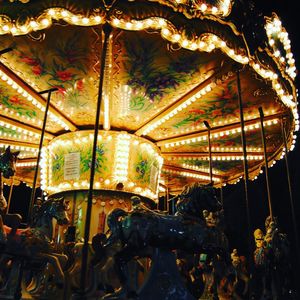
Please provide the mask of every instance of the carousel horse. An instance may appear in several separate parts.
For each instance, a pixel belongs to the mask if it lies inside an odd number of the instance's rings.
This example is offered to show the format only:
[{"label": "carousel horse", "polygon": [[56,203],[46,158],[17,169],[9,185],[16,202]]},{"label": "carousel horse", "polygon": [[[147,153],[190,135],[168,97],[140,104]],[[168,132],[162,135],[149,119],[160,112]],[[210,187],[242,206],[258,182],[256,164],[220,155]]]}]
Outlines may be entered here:
[{"label": "carousel horse", "polygon": [[291,278],[291,267],[289,243],[286,234],[279,231],[276,218],[272,218],[268,216],[265,222],[266,233],[265,234],[259,229],[255,230],[254,234],[256,245],[256,249],[254,253],[254,260],[256,268],[256,275],[262,283],[261,292],[261,299],[294,299],[293,292],[291,286],[292,279]]},{"label": "carousel horse", "polygon": [[67,260],[66,256],[55,252],[55,246],[52,242],[52,237],[53,231],[52,220],[53,218],[57,220],[57,224],[62,225],[68,224],[69,220],[67,213],[67,206],[63,198],[59,199],[49,199],[42,203],[38,212],[37,211],[36,223],[33,227],[29,227],[25,229],[21,229],[13,230],[9,227],[3,224],[1,216],[0,219],[0,243],[2,251],[1,252],[2,256],[0,260],[0,265],[4,265],[9,262],[20,261],[26,265],[26,269],[30,269],[33,266],[40,266],[43,268],[47,264],[52,264],[56,281],[58,285],[62,285],[64,282],[64,274],[62,269],[62,265]]},{"label": "carousel horse", "polygon": [[16,164],[17,156],[18,156],[20,152],[14,152],[14,153],[10,151],[10,147],[11,146],[7,147],[4,153],[0,155],[0,214],[3,215],[5,214],[7,206],[7,203],[5,198],[3,194],[2,183],[2,176],[7,179],[14,175],[16,171]]},{"label": "carousel horse", "polygon": [[[87,263],[88,271],[85,296],[92,299],[102,296],[108,292],[113,292],[114,288],[119,288],[120,284],[115,273],[114,266],[113,256],[111,252],[116,252],[114,250],[104,246],[107,241],[107,236],[103,233],[98,233],[92,238],[92,242],[88,246]],[[66,270],[67,289],[69,294],[80,289],[80,283],[82,264],[82,258],[83,242],[76,242],[72,247],[68,257],[71,263]]]},{"label": "carousel horse", "polygon": [[221,209],[221,205],[217,200],[212,187],[196,183],[191,186],[186,186],[178,197],[176,208],[177,210],[176,215],[172,216],[152,211],[141,204],[141,202],[137,196],[133,197],[133,209],[130,213],[120,209],[116,209],[111,212],[108,217],[108,225],[110,230],[107,245],[111,245],[117,241],[122,243],[122,247],[120,251],[114,255],[116,271],[122,286],[122,290],[118,291],[117,295],[108,296],[104,299],[119,299],[116,297],[125,297],[128,292],[128,279],[126,275],[126,265],[133,257],[147,257],[152,254],[149,249],[165,249],[169,251],[180,250],[192,253],[217,253],[221,255],[225,255],[227,248],[227,240],[224,234],[219,230],[217,226],[208,227],[203,219],[202,214],[203,210],[214,212]]},{"label": "carousel horse", "polygon": [[246,259],[244,256],[240,256],[238,253],[237,249],[233,249],[231,256],[232,264],[234,272],[234,276],[233,289],[232,293],[234,299],[243,299],[248,298],[249,286],[250,276],[248,272],[247,267]]},{"label": "carousel horse", "polygon": [[[202,296],[211,299],[229,299],[228,296],[230,296],[232,291],[233,283],[232,268],[228,260],[225,260],[221,257],[215,252],[210,253],[201,253],[201,254],[197,263],[192,270],[194,284],[188,286],[192,287],[196,285],[198,289],[198,291],[202,290]],[[224,242],[222,243],[227,245],[227,240],[226,236],[222,232],[223,230],[223,224],[224,214],[223,209],[215,212],[204,210],[203,213],[203,217],[205,221],[207,227],[218,229],[222,234]],[[192,293],[197,298],[201,297],[199,295]],[[198,288],[201,286],[201,289]]]}]

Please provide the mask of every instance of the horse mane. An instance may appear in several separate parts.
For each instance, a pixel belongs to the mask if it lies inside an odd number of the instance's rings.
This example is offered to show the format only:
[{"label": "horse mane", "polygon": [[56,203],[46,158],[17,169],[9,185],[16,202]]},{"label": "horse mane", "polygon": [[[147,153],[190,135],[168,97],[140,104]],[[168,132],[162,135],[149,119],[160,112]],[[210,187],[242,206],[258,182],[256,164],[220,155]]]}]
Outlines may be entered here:
[{"label": "horse mane", "polygon": [[[180,214],[187,215],[192,215],[198,218],[202,218],[202,211],[206,209],[214,211],[221,208],[216,198],[215,192],[214,188],[210,185],[205,185],[198,182],[188,185],[184,186],[182,191],[180,195],[179,194],[179,199],[176,205],[177,209]],[[215,201],[215,207],[207,207],[211,201]]]},{"label": "horse mane", "polygon": [[5,155],[7,153],[3,152],[1,153],[0,154],[0,169],[2,169],[2,165],[4,161]]},{"label": "horse mane", "polygon": [[35,211],[36,215],[33,217],[37,220],[41,218],[43,214],[50,206],[54,199],[49,199],[43,202],[42,203],[39,208]]},{"label": "horse mane", "polygon": [[214,191],[213,187],[210,185],[205,185],[198,182],[194,182],[194,183],[187,185],[184,186],[182,191],[180,195],[182,197],[189,197],[193,196],[194,197],[198,197],[202,196],[206,194],[208,195],[208,194],[212,195]]}]

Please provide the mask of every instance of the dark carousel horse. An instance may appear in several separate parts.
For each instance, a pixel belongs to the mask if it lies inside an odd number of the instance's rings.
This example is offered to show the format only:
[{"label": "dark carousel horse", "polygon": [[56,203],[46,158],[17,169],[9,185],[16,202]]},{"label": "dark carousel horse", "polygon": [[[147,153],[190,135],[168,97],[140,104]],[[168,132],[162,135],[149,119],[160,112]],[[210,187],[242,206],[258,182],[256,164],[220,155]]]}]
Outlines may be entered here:
[{"label": "dark carousel horse", "polygon": [[4,153],[0,155],[0,214],[3,215],[5,214],[7,206],[7,203],[5,198],[3,194],[2,183],[2,176],[7,179],[14,175],[16,171],[16,166],[17,156],[18,156],[20,152],[14,152],[14,153],[10,151],[10,147],[11,146],[7,147]]},{"label": "dark carousel horse", "polygon": [[[55,252],[55,246],[52,242],[52,236],[53,232],[52,219],[56,219],[59,225],[64,225],[68,224],[69,220],[66,210],[68,210],[63,198],[59,199],[50,199],[41,204],[36,217],[36,223],[33,227],[29,227],[25,229],[19,229],[13,230],[9,227],[3,224],[2,219],[0,219],[0,243],[2,251],[1,252],[0,266],[5,266],[8,262],[21,261],[23,266],[25,263],[26,269],[30,269],[34,265],[44,266],[48,263],[53,266],[55,277],[57,284],[62,285],[64,282],[64,274],[62,268],[62,262],[66,261],[66,256]],[[19,270],[20,275],[22,278],[22,271],[20,267]]]},{"label": "dark carousel horse", "polygon": [[256,269],[256,277],[258,277],[262,283],[262,291],[257,293],[256,297],[263,300],[268,299],[280,300],[297,299],[294,291],[292,287],[292,269],[291,267],[289,242],[286,235],[279,230],[277,223],[277,219],[269,216],[265,222],[266,233],[265,234],[258,228],[254,233],[257,248],[254,253],[254,258]]},{"label": "dark carousel horse", "polygon": [[[116,253],[114,257],[116,270],[123,289],[111,295],[107,295],[104,299],[119,299],[130,294],[128,286],[128,279],[126,275],[126,265],[133,257],[149,257],[153,258],[153,252],[149,254],[149,249],[164,249],[170,252],[174,250],[180,250],[192,253],[218,253],[221,255],[225,254],[227,249],[227,240],[224,234],[216,227],[208,227],[202,215],[203,210],[214,212],[221,209],[220,204],[215,196],[213,187],[196,184],[190,186],[186,186],[178,197],[179,198],[176,205],[177,211],[175,216],[167,215],[149,210],[140,203],[137,198],[133,199],[133,209],[130,213],[120,209],[113,210],[108,217],[108,225],[111,233],[108,239],[107,246],[119,241],[123,245],[120,251]],[[193,299],[191,298],[184,298],[183,295],[181,299]]]}]

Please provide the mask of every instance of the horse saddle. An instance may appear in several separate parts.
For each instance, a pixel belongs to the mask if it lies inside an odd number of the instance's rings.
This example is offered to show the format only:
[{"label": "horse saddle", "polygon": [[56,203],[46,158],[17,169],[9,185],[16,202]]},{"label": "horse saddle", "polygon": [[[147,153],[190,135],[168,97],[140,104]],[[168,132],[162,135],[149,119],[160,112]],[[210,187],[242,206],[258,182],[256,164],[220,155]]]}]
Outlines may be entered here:
[{"label": "horse saddle", "polygon": [[6,214],[4,217],[4,223],[3,228],[6,235],[14,236],[16,235],[20,235],[26,231],[28,229],[20,229],[19,227],[21,223],[22,219],[22,217],[18,214]]}]

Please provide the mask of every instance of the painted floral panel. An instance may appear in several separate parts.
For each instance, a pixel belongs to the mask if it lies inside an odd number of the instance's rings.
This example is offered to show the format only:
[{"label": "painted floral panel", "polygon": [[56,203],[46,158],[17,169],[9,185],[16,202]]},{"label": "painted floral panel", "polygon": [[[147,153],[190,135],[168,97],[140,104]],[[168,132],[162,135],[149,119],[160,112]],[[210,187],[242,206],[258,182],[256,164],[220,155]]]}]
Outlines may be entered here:
[{"label": "painted floral panel", "polygon": [[[151,189],[153,193],[156,192],[158,177],[159,167],[156,155],[149,152],[147,148],[139,145],[136,151],[132,147],[129,160],[129,164],[128,179],[133,182],[137,184],[137,186]],[[134,147],[134,145],[131,146]]]},{"label": "painted floral panel", "polygon": [[[65,181],[64,178],[64,162],[66,154],[80,152],[80,180],[89,180],[90,176],[90,172],[92,161],[92,144],[87,145],[79,143],[71,146],[65,145],[62,147],[57,147],[53,153],[52,157],[52,165],[50,166],[52,173],[52,184],[55,185]],[[106,142],[104,143],[98,142],[96,152],[95,177],[95,181],[103,182],[108,175],[111,171],[111,164],[108,162],[112,159],[109,154],[109,149],[110,145]]]},{"label": "painted floral panel", "polygon": [[[196,130],[205,130],[204,121],[208,121],[211,127],[221,126],[227,123],[228,124],[239,122],[239,110],[236,78],[231,76],[226,79],[224,83],[219,83],[208,93],[169,120],[165,122],[156,130],[148,135],[155,139],[162,139],[178,135],[180,133],[192,132]],[[241,75],[241,92],[243,104],[244,115],[245,119],[251,119],[259,117],[258,107],[262,107],[266,115],[275,114],[283,110],[282,106],[277,102],[274,94],[271,89],[265,86],[249,71],[245,71]]]},{"label": "painted floral panel", "polygon": [[21,76],[23,80],[31,84],[37,91],[44,90],[51,88],[58,88],[58,91],[52,94],[51,103],[54,105],[70,118],[75,123],[82,125],[93,124],[98,90],[98,80],[99,72],[97,64],[99,50],[101,45],[98,34],[92,28],[82,27],[76,27],[76,31],[72,26],[52,26],[46,33],[44,39],[34,41],[24,36],[20,36],[12,38],[8,36],[2,37],[4,47],[11,47],[16,50],[11,53],[5,54],[3,61],[7,65]]},{"label": "painted floral panel", "polygon": [[[152,34],[141,32],[122,32],[115,40],[114,65],[116,69],[113,81],[118,84],[114,87],[114,94],[118,95],[117,99],[114,99],[114,106],[113,110],[117,112],[118,119],[114,118],[112,123],[119,127],[131,125],[132,128],[138,128],[138,125],[143,123],[163,109],[168,106],[204,80],[204,78],[213,72],[220,59],[217,55],[195,52],[182,49],[172,50],[171,46],[157,34]],[[128,118],[133,121],[128,125]]]}]

